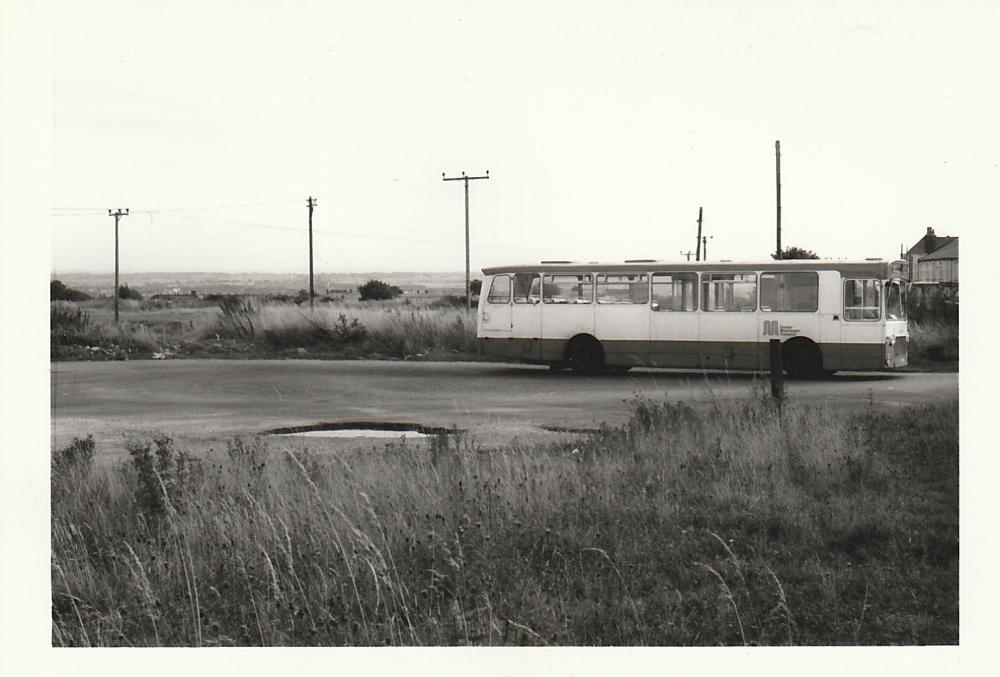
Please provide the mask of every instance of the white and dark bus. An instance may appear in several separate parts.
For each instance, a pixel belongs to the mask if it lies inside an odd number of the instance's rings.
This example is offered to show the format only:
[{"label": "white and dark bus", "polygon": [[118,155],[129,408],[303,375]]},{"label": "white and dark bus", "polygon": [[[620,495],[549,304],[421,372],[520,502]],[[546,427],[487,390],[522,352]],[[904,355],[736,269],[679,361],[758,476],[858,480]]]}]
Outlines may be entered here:
[{"label": "white and dark bus", "polygon": [[578,372],[623,371],[635,366],[710,369],[761,370],[769,367],[769,339],[781,340],[784,369],[793,376],[816,376],[842,370],[873,370],[906,366],[908,337],[904,298],[906,262],[797,260],[757,262],[664,262],[652,260],[629,260],[622,263],[582,263],[559,261],[485,268],[478,310],[477,335],[484,354],[509,360],[573,369]]}]

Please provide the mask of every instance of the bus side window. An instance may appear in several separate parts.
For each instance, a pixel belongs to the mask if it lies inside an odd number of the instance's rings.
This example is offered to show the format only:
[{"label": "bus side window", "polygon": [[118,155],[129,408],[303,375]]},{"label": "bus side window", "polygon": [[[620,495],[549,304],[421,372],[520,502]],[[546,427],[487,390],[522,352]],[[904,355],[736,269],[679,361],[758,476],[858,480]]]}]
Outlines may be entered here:
[{"label": "bus side window", "polygon": [[864,320],[879,320],[881,315],[881,282],[876,279],[849,279],[844,281],[844,319],[849,321]]},{"label": "bus side window", "polygon": [[653,309],[657,311],[697,311],[697,273],[653,273],[652,278],[652,299]]},{"label": "bus side window", "polygon": [[531,303],[539,303],[541,297],[540,290],[541,289],[540,278],[538,274],[519,273],[514,275],[514,303],[522,304]]},{"label": "bus side window", "polygon": [[543,303],[550,304],[587,304],[592,302],[593,290],[592,276],[588,274],[545,274],[543,281]]},{"label": "bus side window", "polygon": [[648,275],[644,273],[610,273],[597,275],[596,299],[598,304],[645,304],[649,302],[649,292]]},{"label": "bus side window", "polygon": [[704,273],[702,277],[702,311],[743,312],[752,312],[756,310],[757,294],[757,279],[755,273]]},{"label": "bus side window", "polygon": [[499,275],[493,278],[489,293],[486,301],[491,304],[510,304],[511,288],[510,277],[506,275]]}]

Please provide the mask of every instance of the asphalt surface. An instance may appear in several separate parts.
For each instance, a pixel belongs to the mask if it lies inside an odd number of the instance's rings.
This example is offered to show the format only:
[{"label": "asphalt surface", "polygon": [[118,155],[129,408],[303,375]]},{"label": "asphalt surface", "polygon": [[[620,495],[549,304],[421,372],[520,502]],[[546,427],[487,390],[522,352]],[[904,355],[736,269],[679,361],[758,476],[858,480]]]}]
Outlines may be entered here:
[{"label": "asphalt surface", "polygon": [[[582,376],[539,367],[493,363],[368,361],[266,360],[173,360],[113,362],[58,362],[51,365],[51,403],[53,444],[63,444],[73,437],[92,434],[102,443],[148,432],[164,432],[178,438],[220,440],[233,435],[258,433],[281,427],[350,422],[360,424],[409,423],[474,431],[493,440],[544,433],[547,429],[576,430],[623,422],[628,414],[628,401],[640,395],[686,401],[744,397],[767,386],[764,375],[637,369],[625,375]],[[843,373],[822,381],[786,380],[787,394],[791,400],[825,401],[839,407],[865,407],[870,402],[891,406],[941,401],[958,395],[958,373],[892,373]]]}]

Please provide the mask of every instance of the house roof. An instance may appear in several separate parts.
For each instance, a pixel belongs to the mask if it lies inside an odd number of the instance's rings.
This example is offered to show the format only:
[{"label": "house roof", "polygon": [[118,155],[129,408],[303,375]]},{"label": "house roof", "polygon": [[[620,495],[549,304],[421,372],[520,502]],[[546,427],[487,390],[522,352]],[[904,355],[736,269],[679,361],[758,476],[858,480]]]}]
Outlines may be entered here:
[{"label": "house roof", "polygon": [[954,238],[945,245],[937,249],[932,253],[921,258],[920,262],[935,260],[958,259],[959,255],[959,247],[958,238]]},{"label": "house roof", "polygon": [[[920,254],[922,255],[931,254],[938,251],[952,242],[959,240],[954,236],[947,236],[937,235],[933,233],[928,233],[923,236],[912,246],[908,249],[905,255],[907,259],[913,254]],[[932,251],[927,251],[927,243],[928,236],[933,236],[935,247]]]}]

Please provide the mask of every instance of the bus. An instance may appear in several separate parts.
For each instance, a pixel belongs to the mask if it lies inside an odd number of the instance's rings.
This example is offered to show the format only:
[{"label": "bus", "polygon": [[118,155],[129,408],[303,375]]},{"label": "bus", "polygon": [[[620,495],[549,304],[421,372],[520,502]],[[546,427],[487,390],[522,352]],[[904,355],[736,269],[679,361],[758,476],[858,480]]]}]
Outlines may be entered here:
[{"label": "bus", "polygon": [[484,268],[477,320],[477,337],[483,354],[510,361],[548,365],[554,369],[570,368],[577,372],[626,371],[633,367],[762,370],[769,367],[769,340],[780,339],[783,365],[790,376],[814,377],[842,370],[871,370],[906,367],[908,334],[904,299],[907,262],[870,259],[862,261],[790,260],[758,262],[669,262],[635,258],[619,263],[555,261]]}]

